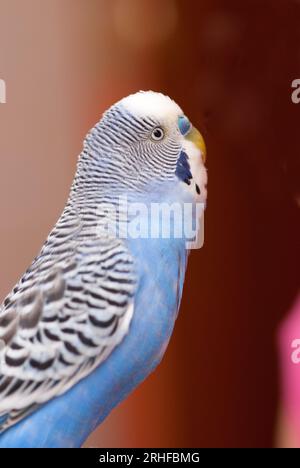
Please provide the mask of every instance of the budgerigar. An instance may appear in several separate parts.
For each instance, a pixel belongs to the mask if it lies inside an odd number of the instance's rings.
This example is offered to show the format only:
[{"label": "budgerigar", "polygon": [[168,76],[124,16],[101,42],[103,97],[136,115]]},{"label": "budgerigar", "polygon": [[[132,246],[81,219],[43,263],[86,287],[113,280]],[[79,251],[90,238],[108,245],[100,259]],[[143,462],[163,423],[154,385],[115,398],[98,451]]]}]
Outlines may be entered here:
[{"label": "budgerigar", "polygon": [[207,178],[205,166],[205,148],[203,138],[174,101],[160,93],[140,91],[123,99],[109,109],[86,137],[69,198],[63,213],[40,252],[19,282],[0,307],[0,447],[78,447],[120,401],[124,399],[160,362],[170,338],[180,303],[188,253],[186,237],[141,236],[119,235],[111,226],[127,226],[130,222],[119,207],[119,201],[125,197],[129,203],[143,203],[147,207],[150,203],[205,203]]}]

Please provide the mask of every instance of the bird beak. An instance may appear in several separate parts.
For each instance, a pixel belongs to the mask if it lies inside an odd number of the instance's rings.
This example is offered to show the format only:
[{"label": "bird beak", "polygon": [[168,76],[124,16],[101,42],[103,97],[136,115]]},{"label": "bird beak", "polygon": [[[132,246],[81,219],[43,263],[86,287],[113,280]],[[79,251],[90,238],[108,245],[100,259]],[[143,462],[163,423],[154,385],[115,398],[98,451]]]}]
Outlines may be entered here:
[{"label": "bird beak", "polygon": [[203,163],[205,163],[207,154],[206,150],[206,146],[203,138],[200,132],[194,127],[192,127],[192,128],[185,137],[185,138],[193,143],[201,152],[202,159]]}]

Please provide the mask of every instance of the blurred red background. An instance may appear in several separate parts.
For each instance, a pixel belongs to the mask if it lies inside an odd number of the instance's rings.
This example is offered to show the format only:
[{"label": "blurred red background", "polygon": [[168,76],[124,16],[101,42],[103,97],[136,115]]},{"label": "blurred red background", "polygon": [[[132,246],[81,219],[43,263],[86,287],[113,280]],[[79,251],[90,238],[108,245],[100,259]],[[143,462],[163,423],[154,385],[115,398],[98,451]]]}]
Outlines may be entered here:
[{"label": "blurred red background", "polygon": [[175,99],[205,136],[208,149],[209,194],[204,248],[191,255],[181,310],[174,335],[162,365],[129,399],[117,408],[87,443],[87,446],[142,446],[267,447],[273,444],[280,398],[276,342],[278,324],[287,312],[299,289],[299,218],[300,196],[299,146],[298,142],[300,107],[291,102],[291,82],[300,76],[300,2],[295,0],[128,0],[43,0],[0,0],[0,78],[5,79],[7,87],[7,103],[0,106],[0,223],[0,297],[4,297],[34,257],[63,208],[85,133],[100,117],[105,108],[123,96],[141,89],[162,91]]}]

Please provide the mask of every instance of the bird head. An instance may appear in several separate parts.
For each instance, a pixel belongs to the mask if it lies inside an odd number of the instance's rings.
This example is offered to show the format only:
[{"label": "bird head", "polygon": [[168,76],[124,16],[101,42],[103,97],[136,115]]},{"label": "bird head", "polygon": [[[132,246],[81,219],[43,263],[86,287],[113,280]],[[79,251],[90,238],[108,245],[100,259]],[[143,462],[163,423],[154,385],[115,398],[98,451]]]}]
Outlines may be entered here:
[{"label": "bird head", "polygon": [[115,104],[105,113],[100,121],[88,135],[85,142],[85,151],[88,155],[93,151],[98,168],[102,173],[102,184],[111,178],[116,190],[121,186],[130,190],[143,191],[158,190],[161,194],[164,189],[170,193],[172,189],[193,197],[195,201],[205,202],[207,177],[205,166],[206,150],[204,141],[199,131],[195,128],[179,106],[170,98],[160,93],[149,91],[141,91],[124,98]]}]

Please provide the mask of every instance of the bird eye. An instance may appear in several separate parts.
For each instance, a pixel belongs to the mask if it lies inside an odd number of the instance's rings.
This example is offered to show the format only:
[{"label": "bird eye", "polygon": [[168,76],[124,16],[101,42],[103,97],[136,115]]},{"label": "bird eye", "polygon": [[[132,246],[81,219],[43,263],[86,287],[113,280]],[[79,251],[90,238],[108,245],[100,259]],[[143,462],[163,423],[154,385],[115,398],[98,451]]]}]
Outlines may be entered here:
[{"label": "bird eye", "polygon": [[155,141],[159,141],[163,139],[165,134],[164,131],[161,127],[157,127],[152,131],[151,138]]}]

